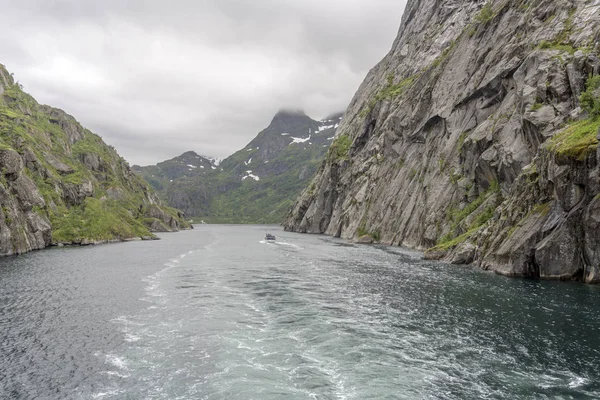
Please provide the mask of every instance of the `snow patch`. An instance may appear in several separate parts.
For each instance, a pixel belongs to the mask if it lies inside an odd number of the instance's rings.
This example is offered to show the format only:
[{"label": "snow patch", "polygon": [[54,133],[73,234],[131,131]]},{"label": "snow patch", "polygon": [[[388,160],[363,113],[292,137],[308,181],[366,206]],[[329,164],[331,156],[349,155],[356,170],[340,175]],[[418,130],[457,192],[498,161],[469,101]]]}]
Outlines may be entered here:
[{"label": "snow patch", "polygon": [[198,167],[190,164],[186,165],[191,168],[189,169],[196,168]]},{"label": "snow patch", "polygon": [[291,134],[289,133],[281,133],[282,136],[288,136]]},{"label": "snow patch", "polygon": [[318,132],[322,132],[322,131],[334,128],[338,128],[336,127],[340,124],[334,124],[330,125],[323,125],[318,128]]},{"label": "snow patch", "polygon": [[246,180],[248,178],[254,179],[255,181],[259,181],[260,179],[260,177],[252,174],[251,171],[247,171],[247,175],[243,177],[242,176],[242,181]]},{"label": "snow patch", "polygon": [[310,140],[311,138],[310,134],[308,138],[302,138],[290,137],[294,140],[290,143],[290,145],[294,143],[304,143]]},{"label": "snow patch", "polygon": [[221,162],[222,160],[217,158],[211,157],[204,157],[208,160],[215,166],[218,166]]}]

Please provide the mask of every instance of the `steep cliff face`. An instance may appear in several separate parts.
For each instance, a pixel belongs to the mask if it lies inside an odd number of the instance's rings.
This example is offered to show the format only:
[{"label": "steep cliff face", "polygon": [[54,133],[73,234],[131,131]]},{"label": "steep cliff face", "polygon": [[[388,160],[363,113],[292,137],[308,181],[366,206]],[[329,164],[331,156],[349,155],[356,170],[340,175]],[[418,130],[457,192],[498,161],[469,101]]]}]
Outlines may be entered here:
[{"label": "steep cliff face", "polygon": [[452,0],[409,0],[400,30],[389,54],[371,71],[353,99],[327,157],[314,180],[315,190],[305,190],[285,222],[286,230],[320,233],[430,250],[426,256],[461,263],[471,263],[507,275],[600,281],[599,233],[600,205],[598,134],[600,119],[593,109],[600,96],[593,77],[600,73],[600,0],[504,0],[482,1]]},{"label": "steep cliff face", "polygon": [[179,211],[164,207],[145,182],[131,172],[127,163],[98,136],[83,128],[74,118],[60,110],[39,104],[21,89],[4,67],[0,66],[0,255],[18,254],[60,243],[75,243],[86,244],[137,237],[152,237],[151,231],[170,231],[189,226]]}]

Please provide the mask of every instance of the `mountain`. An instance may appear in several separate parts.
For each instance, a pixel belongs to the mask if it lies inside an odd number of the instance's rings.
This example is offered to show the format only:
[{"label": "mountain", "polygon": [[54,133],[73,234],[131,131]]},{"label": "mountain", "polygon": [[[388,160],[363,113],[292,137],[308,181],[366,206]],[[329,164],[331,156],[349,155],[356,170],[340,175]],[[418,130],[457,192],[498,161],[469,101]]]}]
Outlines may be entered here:
[{"label": "mountain", "polygon": [[474,263],[481,268],[505,275],[553,279],[573,279],[593,283],[600,283],[600,151],[598,147],[600,123],[600,1],[554,0],[537,1],[509,0],[478,1],[464,0],[408,0],[397,39],[388,55],[371,70],[350,104],[327,157],[310,187],[304,191],[287,217],[284,228],[291,231],[321,233],[366,241],[428,249],[426,257],[462,264]]},{"label": "mountain", "polygon": [[[136,165],[132,166],[132,171],[147,181],[161,196],[168,203],[178,204],[178,208],[182,210],[189,216],[206,215],[209,209],[209,196],[204,185],[207,175],[212,171],[217,169],[217,160],[199,155],[192,151],[188,151],[179,156],[152,166],[141,167]],[[178,183],[172,183],[178,179]]]},{"label": "mountain", "polygon": [[4,66],[0,65],[0,234],[0,255],[12,255],[43,248],[52,244],[90,244],[106,241],[154,237],[149,231],[171,231],[189,227],[181,212],[163,205],[146,183],[131,172],[127,163],[112,147],[105,144],[100,137],[81,126],[73,117],[58,109],[39,104],[21,88]]},{"label": "mountain", "polygon": [[281,110],[276,114],[267,128],[262,131],[246,146],[218,164],[193,152],[187,152],[180,156],[153,166],[142,167],[134,166],[133,170],[149,182],[171,206],[181,209],[188,215],[211,222],[244,223],[280,223],[295,199],[313,176],[326,153],[341,119],[342,113],[334,114],[321,121],[313,120],[300,110]]}]

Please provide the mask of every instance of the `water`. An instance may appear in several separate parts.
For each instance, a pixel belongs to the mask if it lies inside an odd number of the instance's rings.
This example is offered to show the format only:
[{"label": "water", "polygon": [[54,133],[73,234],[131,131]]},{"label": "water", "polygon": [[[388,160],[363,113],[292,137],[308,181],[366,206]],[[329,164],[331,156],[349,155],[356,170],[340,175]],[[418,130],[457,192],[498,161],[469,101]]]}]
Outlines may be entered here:
[{"label": "water", "polygon": [[394,248],[353,245],[333,238],[277,232],[278,243],[267,243],[261,240],[269,227],[225,226],[199,226],[193,231],[163,235],[162,241],[126,243],[84,248],[58,248],[0,260],[0,399],[490,399],[583,399],[600,398],[600,287],[577,284],[510,279],[471,269],[421,261],[419,253]]}]

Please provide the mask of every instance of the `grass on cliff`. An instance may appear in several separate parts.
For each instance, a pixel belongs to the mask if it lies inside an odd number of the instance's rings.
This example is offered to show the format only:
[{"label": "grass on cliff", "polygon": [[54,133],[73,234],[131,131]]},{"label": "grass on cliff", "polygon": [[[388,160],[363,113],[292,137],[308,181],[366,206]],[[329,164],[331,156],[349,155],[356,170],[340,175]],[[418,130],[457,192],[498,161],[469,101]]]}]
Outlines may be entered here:
[{"label": "grass on cliff", "polygon": [[[151,235],[143,223],[143,210],[147,200],[147,185],[139,178],[129,173],[127,164],[112,147],[105,144],[100,137],[83,128],[75,119],[60,110],[40,105],[16,83],[6,88],[0,99],[0,145],[5,148],[13,148],[21,154],[29,150],[36,158],[32,168],[24,167],[24,173],[33,181],[47,204],[47,208],[35,207],[34,212],[48,217],[52,226],[53,242],[69,243],[89,239],[98,241]],[[93,194],[77,205],[68,205],[63,192],[70,191],[79,192],[81,183],[93,184]],[[94,173],[81,162],[84,153],[93,153],[99,156],[107,167]],[[69,174],[60,174],[48,158],[54,158],[72,168],[73,172]],[[103,198],[108,188],[120,189],[124,194],[122,201]],[[84,138],[71,145],[66,130],[78,132]],[[170,210],[165,210],[172,215],[177,213]]]},{"label": "grass on cliff", "polygon": [[600,75],[589,78],[586,84],[586,90],[580,97],[580,102],[583,109],[589,113],[591,117],[600,117],[600,97],[594,95],[594,93],[600,89]]},{"label": "grass on cliff", "polygon": [[589,153],[593,152],[597,149],[598,143],[597,135],[600,129],[600,116],[579,121],[572,123],[566,128],[552,137],[549,144],[549,148],[559,155],[567,156],[579,160],[583,160]]},{"label": "grass on cliff", "polygon": [[374,231],[370,231],[366,228],[364,224],[361,224],[358,228],[356,234],[357,232],[357,237],[361,237],[368,236],[372,238],[375,242],[380,242],[381,238],[381,235],[379,230]]},{"label": "grass on cliff", "polygon": [[378,102],[385,100],[392,100],[403,94],[407,89],[411,87],[419,76],[419,74],[412,75],[407,78],[396,83],[394,83],[394,74],[387,75],[387,84],[372,97],[365,108],[360,112],[359,116],[362,118],[366,117],[373,109]]},{"label": "grass on cliff", "polygon": [[496,15],[493,9],[491,0],[489,2],[484,5],[480,11],[474,18],[475,21],[483,24],[488,22],[492,20],[495,16]]},{"label": "grass on cliff", "polygon": [[352,139],[346,134],[342,134],[337,137],[332,143],[329,149],[328,156],[329,160],[336,162],[349,159],[349,151],[352,144]]},{"label": "grass on cliff", "polygon": [[462,222],[479,208],[491,196],[500,192],[500,187],[497,181],[493,181],[488,189],[480,194],[475,200],[467,205],[462,209],[450,208],[447,212],[447,220],[451,222],[450,230],[448,234],[440,238],[436,246],[430,249],[430,251],[436,251],[447,250],[454,247],[468,239],[493,217],[496,208],[495,204],[491,205],[476,216],[464,234],[457,235],[457,231]]},{"label": "grass on cliff", "polygon": [[559,155],[567,156],[579,160],[583,160],[589,154],[595,151],[598,145],[598,135],[600,132],[600,97],[593,94],[600,89],[600,75],[589,78],[586,85],[586,90],[580,97],[580,102],[583,109],[588,112],[590,117],[586,119],[570,123],[565,129],[553,136],[549,143],[549,148]]},{"label": "grass on cliff", "polygon": [[131,212],[123,208],[118,202],[111,200],[103,200],[89,197],[79,206],[51,211],[49,216],[53,227],[52,238],[54,243],[76,243],[86,239],[100,241],[146,236],[152,236],[148,230],[139,219],[133,216]]},{"label": "grass on cliff", "polygon": [[[568,53],[572,55],[578,50],[572,46],[570,39],[570,37],[573,32],[574,26],[574,15],[577,8],[572,8],[569,12],[567,18],[563,22],[563,28],[551,41],[545,40],[541,41],[537,47],[538,49],[547,50],[556,50]],[[548,23],[555,20],[556,16],[555,15],[548,18],[545,22]]]}]

